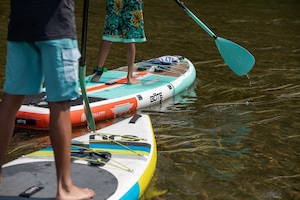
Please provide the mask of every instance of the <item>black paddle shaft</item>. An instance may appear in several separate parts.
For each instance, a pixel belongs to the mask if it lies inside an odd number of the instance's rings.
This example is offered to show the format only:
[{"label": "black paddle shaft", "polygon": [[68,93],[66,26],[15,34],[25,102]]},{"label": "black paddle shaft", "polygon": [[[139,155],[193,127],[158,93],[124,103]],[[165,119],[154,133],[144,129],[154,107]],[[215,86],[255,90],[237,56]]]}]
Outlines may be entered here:
[{"label": "black paddle shaft", "polygon": [[84,0],[83,16],[82,29],[81,47],[81,56],[79,64],[81,66],[85,66],[86,62],[85,57],[86,59],[86,51],[87,37],[88,19],[88,18],[89,0]]}]

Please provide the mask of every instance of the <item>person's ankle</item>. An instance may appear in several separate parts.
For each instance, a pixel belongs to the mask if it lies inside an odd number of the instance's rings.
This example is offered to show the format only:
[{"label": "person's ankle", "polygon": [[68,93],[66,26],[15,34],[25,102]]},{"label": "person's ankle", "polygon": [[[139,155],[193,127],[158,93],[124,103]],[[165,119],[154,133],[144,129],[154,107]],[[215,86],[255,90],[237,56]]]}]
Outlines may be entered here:
[{"label": "person's ankle", "polygon": [[104,72],[108,71],[106,70],[108,69],[103,66],[102,67],[96,66],[95,66],[93,69],[93,74],[101,76],[103,73]]},{"label": "person's ankle", "polygon": [[104,66],[100,68],[97,66],[95,66],[93,70],[93,75],[91,81],[94,82],[98,82],[100,79],[103,73],[107,71],[107,70]]}]

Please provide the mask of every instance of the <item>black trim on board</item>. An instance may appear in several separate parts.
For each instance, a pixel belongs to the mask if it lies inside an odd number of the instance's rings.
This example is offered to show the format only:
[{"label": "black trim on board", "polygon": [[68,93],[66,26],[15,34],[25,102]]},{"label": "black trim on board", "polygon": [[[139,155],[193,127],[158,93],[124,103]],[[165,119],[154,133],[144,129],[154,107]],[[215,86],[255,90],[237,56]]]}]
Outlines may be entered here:
[{"label": "black trim on board", "polygon": [[[48,103],[46,100],[46,92],[42,92],[42,93],[35,95],[27,95],[24,100],[23,105],[39,107],[46,108],[50,108],[48,107]],[[71,106],[83,105],[83,97],[81,96],[76,99],[71,101]],[[88,97],[89,102],[92,103],[100,101],[107,100],[107,98],[92,97]]]}]

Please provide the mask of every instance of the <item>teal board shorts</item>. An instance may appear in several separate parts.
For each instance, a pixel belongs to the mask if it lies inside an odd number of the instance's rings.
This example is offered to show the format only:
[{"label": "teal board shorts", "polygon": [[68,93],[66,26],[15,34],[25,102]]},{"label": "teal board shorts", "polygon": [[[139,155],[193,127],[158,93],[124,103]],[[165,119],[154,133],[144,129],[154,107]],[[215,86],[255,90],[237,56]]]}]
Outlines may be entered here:
[{"label": "teal board shorts", "polygon": [[9,94],[18,95],[31,95],[38,94],[43,91],[43,84],[45,84],[47,101],[52,102],[57,102],[69,100],[77,98],[79,96],[78,79],[78,59],[81,57],[78,48],[77,39],[62,39],[31,42],[19,42],[7,41],[7,48],[6,79],[4,85],[4,91]]},{"label": "teal board shorts", "polygon": [[142,9],[143,5],[143,0],[107,0],[106,5],[106,20],[104,26],[104,33],[102,39],[107,41],[116,42],[132,43],[133,42],[142,42],[146,41],[144,29],[144,22]]}]

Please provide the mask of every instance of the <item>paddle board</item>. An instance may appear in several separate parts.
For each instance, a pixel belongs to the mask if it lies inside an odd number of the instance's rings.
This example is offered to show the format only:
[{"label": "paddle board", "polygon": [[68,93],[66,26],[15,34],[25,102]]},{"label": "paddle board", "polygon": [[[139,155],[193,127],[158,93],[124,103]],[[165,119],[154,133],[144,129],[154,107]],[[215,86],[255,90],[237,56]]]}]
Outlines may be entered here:
[{"label": "paddle board", "polygon": [[[73,182],[77,185],[83,187],[89,187],[95,191],[97,200],[104,199],[110,199],[114,200],[119,199],[130,200],[138,199],[143,194],[149,183],[154,173],[156,167],[157,157],[156,143],[150,118],[148,115],[142,114],[124,120],[112,125],[88,134],[72,139],[72,162],[71,167]],[[0,188],[0,200],[11,200],[32,199],[36,200],[55,199],[56,191],[56,174],[52,148],[48,147],[21,157],[8,163],[3,166],[2,174],[3,178]]]},{"label": "paddle board", "polygon": [[[85,78],[87,94],[91,110],[95,121],[97,121],[122,115],[130,112],[139,109],[159,104],[177,94],[182,92],[192,85],[196,77],[196,71],[191,61],[184,57],[180,56],[161,56],[161,57],[150,59],[135,63],[134,68],[134,76],[141,80],[141,84],[130,85],[126,84],[127,80],[127,66],[123,66],[103,73],[99,82],[95,83],[91,82],[91,74]],[[16,126],[19,127],[37,129],[49,129],[49,110],[45,91],[37,95],[26,96],[23,104],[17,114],[16,119]],[[73,126],[79,126],[87,123],[82,96],[80,98],[73,100],[70,113]]]}]

